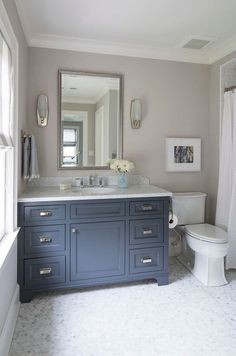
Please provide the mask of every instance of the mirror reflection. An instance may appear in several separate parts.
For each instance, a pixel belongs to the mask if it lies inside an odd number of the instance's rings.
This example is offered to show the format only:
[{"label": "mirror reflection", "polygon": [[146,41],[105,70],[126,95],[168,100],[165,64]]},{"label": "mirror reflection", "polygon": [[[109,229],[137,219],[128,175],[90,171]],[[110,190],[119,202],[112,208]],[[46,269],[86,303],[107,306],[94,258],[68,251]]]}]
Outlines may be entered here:
[{"label": "mirror reflection", "polygon": [[60,104],[60,131],[59,146],[58,150],[59,154],[59,168],[67,169],[78,168],[101,168],[106,167],[108,159],[121,157],[121,144],[122,140],[121,133],[121,115],[120,108],[121,86],[121,80],[120,76],[70,72],[60,71],[59,76]]}]

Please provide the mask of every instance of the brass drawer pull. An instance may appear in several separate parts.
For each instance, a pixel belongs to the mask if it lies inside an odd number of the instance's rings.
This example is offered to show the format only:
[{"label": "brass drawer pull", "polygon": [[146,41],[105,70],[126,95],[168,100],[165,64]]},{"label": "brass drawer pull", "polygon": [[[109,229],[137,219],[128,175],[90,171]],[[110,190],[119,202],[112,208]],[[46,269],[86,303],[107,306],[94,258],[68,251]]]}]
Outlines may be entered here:
[{"label": "brass drawer pull", "polygon": [[153,206],[149,204],[143,204],[141,207],[142,211],[152,211],[153,210]]},{"label": "brass drawer pull", "polygon": [[152,258],[148,256],[147,257],[143,257],[141,261],[142,261],[143,264],[151,263],[152,262]]},{"label": "brass drawer pull", "polygon": [[51,243],[52,242],[52,238],[49,236],[41,236],[39,237],[40,243]]},{"label": "brass drawer pull", "polygon": [[144,228],[143,231],[143,235],[149,235],[153,233],[153,230],[149,228]]},{"label": "brass drawer pull", "polygon": [[40,211],[39,215],[42,217],[45,217],[53,215],[52,214],[52,212],[50,211]]},{"label": "brass drawer pull", "polygon": [[40,275],[46,275],[51,274],[52,270],[52,268],[50,267],[44,267],[46,268],[41,268],[39,271]]}]

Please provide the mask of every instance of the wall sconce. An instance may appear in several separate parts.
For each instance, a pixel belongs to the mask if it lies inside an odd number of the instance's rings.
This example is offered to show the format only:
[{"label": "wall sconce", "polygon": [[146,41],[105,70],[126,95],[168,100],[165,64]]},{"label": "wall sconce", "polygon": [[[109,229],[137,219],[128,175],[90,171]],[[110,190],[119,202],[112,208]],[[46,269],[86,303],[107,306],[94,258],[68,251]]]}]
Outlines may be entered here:
[{"label": "wall sconce", "polygon": [[131,127],[134,129],[139,129],[141,126],[142,115],[141,108],[141,100],[139,99],[133,99],[131,102],[130,113]]},{"label": "wall sconce", "polygon": [[37,120],[38,126],[46,126],[48,122],[49,112],[49,108],[48,99],[47,95],[43,94],[41,94],[38,96],[37,105]]}]

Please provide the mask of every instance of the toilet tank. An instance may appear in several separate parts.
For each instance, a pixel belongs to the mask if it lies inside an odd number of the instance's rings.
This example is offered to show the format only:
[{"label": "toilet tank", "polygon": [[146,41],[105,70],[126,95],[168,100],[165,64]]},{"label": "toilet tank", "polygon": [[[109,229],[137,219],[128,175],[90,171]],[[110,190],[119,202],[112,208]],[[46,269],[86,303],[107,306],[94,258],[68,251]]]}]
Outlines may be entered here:
[{"label": "toilet tank", "polygon": [[204,223],[205,217],[205,210],[206,194],[199,192],[187,192],[185,193],[173,193],[172,200],[172,208],[173,212],[178,218],[178,225],[195,224]]}]

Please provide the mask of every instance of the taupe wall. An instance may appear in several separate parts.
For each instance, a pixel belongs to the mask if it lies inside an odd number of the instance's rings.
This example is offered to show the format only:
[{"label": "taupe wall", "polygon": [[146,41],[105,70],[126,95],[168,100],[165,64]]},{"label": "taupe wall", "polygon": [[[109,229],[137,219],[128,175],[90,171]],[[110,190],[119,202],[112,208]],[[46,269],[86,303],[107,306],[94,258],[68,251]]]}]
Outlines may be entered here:
[{"label": "taupe wall", "polygon": [[[138,173],[150,177],[152,183],[157,184],[173,191],[190,190],[200,190],[207,191],[208,157],[209,113],[209,85],[210,67],[206,65],[183,63],[167,61],[143,59],[106,55],[90,54],[74,52],[35,48],[29,48],[29,74],[28,107],[29,128],[36,136],[38,146],[40,171],[42,176],[56,176],[77,175],[82,173],[77,171],[57,171],[57,93],[57,81],[58,69],[105,72],[123,74],[124,81],[124,157],[135,162]],[[201,137],[203,141],[202,150],[202,171],[198,173],[165,173],[165,140],[166,136]],[[36,126],[35,114],[36,96],[43,91],[49,95],[50,113],[49,125],[45,128],[40,128]],[[136,97],[142,98],[143,108],[143,124],[141,130],[131,130],[129,118],[130,100]]]}]

